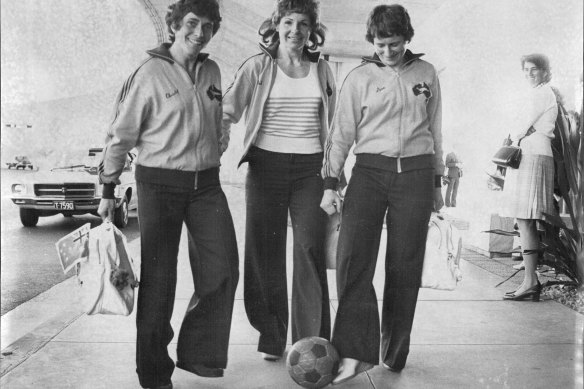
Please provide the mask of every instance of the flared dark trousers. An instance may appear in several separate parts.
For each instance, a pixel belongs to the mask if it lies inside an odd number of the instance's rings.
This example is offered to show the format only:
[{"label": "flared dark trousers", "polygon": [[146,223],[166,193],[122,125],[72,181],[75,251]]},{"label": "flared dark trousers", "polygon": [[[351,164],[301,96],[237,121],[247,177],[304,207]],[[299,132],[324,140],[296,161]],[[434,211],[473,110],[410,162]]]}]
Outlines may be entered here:
[{"label": "flared dark trousers", "polygon": [[288,213],[292,222],[293,238],[293,266],[291,312],[292,342],[308,336],[320,336],[330,340],[330,312],[325,259],[323,251],[326,214],[319,208],[323,190],[323,181],[320,174],[323,154],[292,154],[271,152],[253,147],[247,157],[249,164],[246,182],[246,223],[244,285],[244,301],[247,315],[252,326],[260,333],[258,351],[281,356],[286,346],[289,315],[286,268],[287,230]]},{"label": "flared dark trousers", "polygon": [[238,254],[234,227],[226,199],[219,183],[218,168],[216,174],[204,176],[198,182],[198,190],[138,182],[139,216],[141,239],[141,273],[137,309],[137,342],[136,353],[137,371],[141,386],[152,387],[168,383],[174,370],[174,362],[169,356],[167,348],[174,335],[170,322],[173,311],[177,278],[177,258],[183,221],[187,226],[189,243],[189,256],[195,291],[187,308],[178,337],[177,354],[178,361],[187,364],[203,364],[209,367],[226,368],[227,356],[234,298],[239,275],[238,266]]},{"label": "flared dark trousers", "polygon": [[[337,256],[337,279],[339,306],[335,321],[332,342],[342,358],[351,358],[378,365],[380,357],[380,332],[381,336],[381,361],[395,369],[401,369],[405,364],[409,351],[410,337],[420,283],[429,220],[433,205],[434,169],[426,169],[400,173],[355,165],[345,197]],[[377,298],[373,285],[373,280],[379,249],[384,217],[387,212],[387,249],[385,259],[385,281],[380,328]]]}]

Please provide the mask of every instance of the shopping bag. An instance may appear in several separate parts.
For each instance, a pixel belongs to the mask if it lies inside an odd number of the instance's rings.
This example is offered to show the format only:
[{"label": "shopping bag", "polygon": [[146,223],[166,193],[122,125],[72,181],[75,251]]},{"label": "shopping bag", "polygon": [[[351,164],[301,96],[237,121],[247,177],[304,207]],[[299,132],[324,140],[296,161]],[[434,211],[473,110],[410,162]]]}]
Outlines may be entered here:
[{"label": "shopping bag", "polygon": [[434,212],[430,219],[429,223],[425,254],[421,280],[421,287],[443,290],[454,290],[462,277],[460,266],[460,257],[462,246],[462,240],[455,228],[450,223]]},{"label": "shopping bag", "polygon": [[138,286],[138,277],[137,267],[128,252],[126,238],[111,222],[104,222],[99,226],[91,229],[89,233],[88,256],[87,261],[81,263],[78,277],[85,297],[84,302],[88,315],[101,314],[128,315],[132,312],[134,304],[134,288]]},{"label": "shopping bag", "polygon": [[324,249],[325,251],[326,269],[336,269],[336,262],[337,248],[339,235],[341,224],[341,212],[337,212],[332,215],[328,215],[327,219],[325,235],[325,245]]}]

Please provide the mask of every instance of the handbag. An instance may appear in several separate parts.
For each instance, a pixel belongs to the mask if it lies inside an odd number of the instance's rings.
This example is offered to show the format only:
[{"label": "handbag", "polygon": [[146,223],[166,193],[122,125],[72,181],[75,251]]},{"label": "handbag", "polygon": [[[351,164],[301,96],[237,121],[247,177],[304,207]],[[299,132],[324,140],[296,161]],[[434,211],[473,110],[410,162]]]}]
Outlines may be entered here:
[{"label": "handbag", "polygon": [[442,290],[454,290],[462,278],[460,266],[460,258],[462,246],[462,240],[460,236],[450,223],[437,214],[433,213],[429,222],[424,261],[421,279],[421,287]]},{"label": "handbag", "polygon": [[88,315],[101,314],[123,315],[127,316],[132,312],[134,304],[134,288],[138,286],[137,267],[128,252],[126,237],[110,222],[106,222],[90,230],[88,248],[89,253],[87,261],[81,263],[81,267],[78,277],[83,290],[85,308]]},{"label": "handbag", "polygon": [[492,162],[501,167],[517,169],[519,167],[521,159],[521,148],[517,146],[502,146],[495,154],[492,158]]},{"label": "handbag", "polygon": [[521,141],[526,137],[532,134],[535,130],[532,125],[525,135],[519,139],[517,146],[511,146],[512,141],[511,140],[510,135],[506,138],[503,145],[495,154],[492,158],[492,162],[500,167],[517,169],[519,166],[521,161],[522,153],[520,146]]}]

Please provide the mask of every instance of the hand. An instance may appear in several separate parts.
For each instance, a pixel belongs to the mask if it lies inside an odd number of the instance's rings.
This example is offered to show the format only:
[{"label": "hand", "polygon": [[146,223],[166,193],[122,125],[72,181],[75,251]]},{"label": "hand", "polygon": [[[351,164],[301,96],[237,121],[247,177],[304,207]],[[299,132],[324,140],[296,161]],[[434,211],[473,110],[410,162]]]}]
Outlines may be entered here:
[{"label": "hand", "polygon": [[342,201],[340,196],[336,191],[331,189],[328,189],[324,191],[320,206],[328,215],[332,215],[337,212],[341,212]]},{"label": "hand", "polygon": [[444,206],[444,203],[441,188],[435,188],[434,191],[434,211],[437,212]]},{"label": "hand", "polygon": [[98,213],[101,217],[103,221],[108,221],[113,222],[114,215],[115,209],[115,199],[108,199],[102,198],[99,205],[98,209]]}]

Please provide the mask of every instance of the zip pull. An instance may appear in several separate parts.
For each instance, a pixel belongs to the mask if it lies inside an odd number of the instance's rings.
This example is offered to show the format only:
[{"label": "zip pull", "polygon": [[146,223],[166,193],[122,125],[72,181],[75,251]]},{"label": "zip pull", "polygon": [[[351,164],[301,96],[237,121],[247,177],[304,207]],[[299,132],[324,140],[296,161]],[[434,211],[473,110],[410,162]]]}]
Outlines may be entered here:
[{"label": "zip pull", "polygon": [[402,172],[401,163],[401,157],[397,157],[397,172],[400,173]]}]

